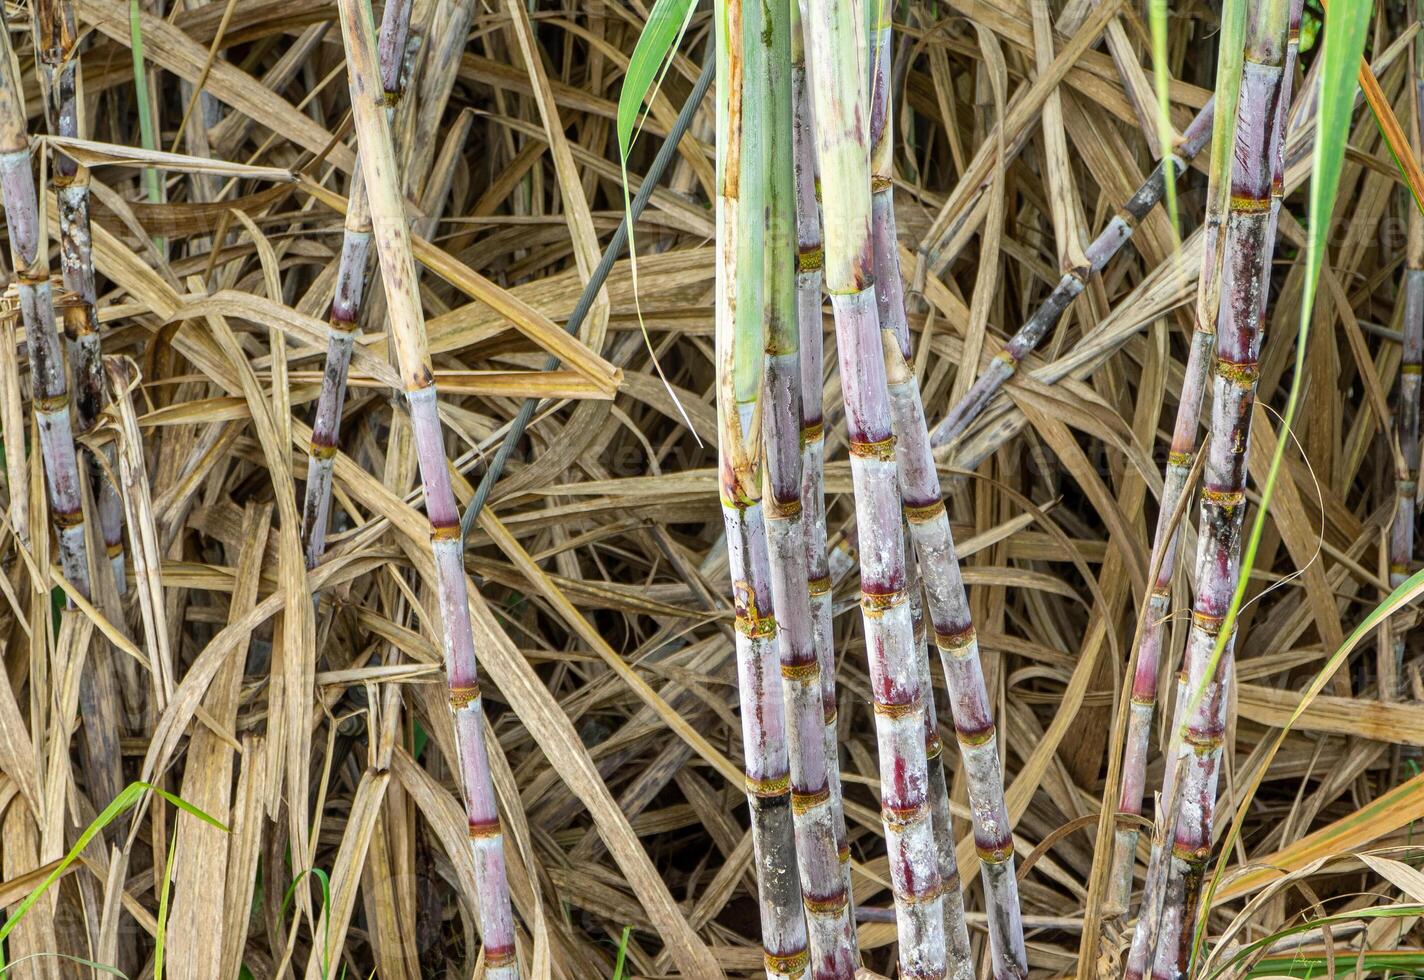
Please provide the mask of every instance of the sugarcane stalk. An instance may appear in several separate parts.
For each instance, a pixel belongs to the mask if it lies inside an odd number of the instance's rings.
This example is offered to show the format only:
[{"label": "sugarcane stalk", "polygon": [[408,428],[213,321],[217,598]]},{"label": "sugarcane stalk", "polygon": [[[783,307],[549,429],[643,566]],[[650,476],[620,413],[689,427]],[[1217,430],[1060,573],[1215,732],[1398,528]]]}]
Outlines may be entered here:
[{"label": "sugarcane stalk", "polygon": [[[1415,503],[1420,467],[1420,415],[1421,361],[1424,357],[1424,221],[1411,201],[1409,216],[1406,258],[1402,287],[1402,353],[1395,419],[1396,432],[1405,469],[1396,476],[1396,506],[1390,539],[1390,586],[1395,589],[1409,576],[1414,558]],[[1424,35],[1416,35],[1413,50],[1415,127],[1416,151],[1424,144]],[[1386,698],[1404,697],[1405,630],[1398,630],[1392,647],[1394,690],[1380,692]]]},{"label": "sugarcane stalk", "polygon": [[940,874],[948,971],[946,976],[952,980],[973,980],[975,975],[972,949],[969,942],[960,875],[958,869],[951,810],[929,658],[928,631],[923,609],[924,590],[908,520],[902,519],[902,535],[905,539],[907,576],[913,627],[918,658],[916,666],[925,696],[925,742],[928,771],[928,797],[931,810],[937,862]]},{"label": "sugarcane stalk", "polygon": [[[719,482],[733,596],[746,787],[756,865],[765,971],[772,979],[807,977],[808,942],[793,825],[786,703],[783,695],[766,524],[762,504],[762,444],[766,286],[764,282],[768,161],[765,141],[771,92],[767,80],[767,51],[761,39],[763,5],[732,0],[716,0],[716,214],[717,234],[715,331]],[[822,744],[819,728],[804,750],[803,759]]]},{"label": "sugarcane stalk", "polygon": [[[50,514],[58,542],[60,566],[65,578],[86,599],[93,594],[78,464],[64,354],[55,319],[56,306],[43,231],[42,214],[30,162],[24,95],[6,18],[0,10],[0,158],[0,194],[3,198],[19,316],[25,328],[32,398]],[[109,680],[103,676],[109,664],[96,662],[80,679],[80,712],[95,723],[85,728],[82,744],[89,795],[100,806],[119,792],[121,776],[113,713],[116,708]],[[78,299],[67,292],[60,303],[69,309]],[[48,590],[47,577],[35,587]],[[12,307],[4,316],[16,315]]]},{"label": "sugarcane stalk", "polygon": [[485,742],[484,720],[459,531],[459,520],[437,408],[437,392],[430,359],[405,210],[390,133],[385,88],[369,6],[361,0],[341,0],[338,4],[348,68],[353,119],[360,151],[362,180],[367,190],[374,242],[385,288],[389,334],[406,395],[426,509],[430,521],[443,654],[456,736],[457,767],[463,790],[476,875],[478,917],[483,944],[486,975],[499,980],[518,980],[514,928],[501,830]]},{"label": "sugarcane stalk", "polygon": [[[791,9],[794,0],[749,7],[747,37],[755,39],[757,52],[746,60],[745,84],[759,87],[758,100],[764,100],[762,139],[743,147],[742,192],[751,197],[748,184],[759,176],[765,181],[765,204],[759,211],[746,210],[746,197],[738,214],[746,221],[765,221],[763,301],[766,357],[762,409],[765,452],[763,503],[785,715],[797,864],[808,926],[811,976],[828,980],[853,980],[858,958],[848,876],[840,855],[845,823],[839,797],[831,791],[839,776],[833,741],[828,741],[823,697],[824,685],[811,612],[805,518],[802,497],[802,386],[799,340],[795,182],[793,172]],[[750,126],[756,121],[745,100],[742,119]],[[755,167],[747,166],[749,156],[759,150],[764,156]],[[742,252],[738,258],[754,267],[755,255]]]},{"label": "sugarcane stalk", "polygon": [[[875,292],[881,328],[900,495],[926,590],[928,609],[950,692],[951,708],[966,775],[971,807],[971,820],[981,861],[994,977],[1020,977],[1028,975],[1012,843],[995,728],[961,573],[929,441],[918,380],[915,375],[899,264],[893,196],[893,147],[891,94],[891,28],[888,7],[882,5],[873,52],[870,118],[872,189],[872,234]],[[963,929],[962,924],[946,923],[947,930]]]},{"label": "sugarcane stalk", "polygon": [[[91,430],[103,405],[104,387],[90,231],[88,171],[61,150],[54,153],[52,180],[58,202],[61,274],[67,296],[60,302],[75,382],[75,422],[79,435]],[[55,135],[67,138],[81,138],[79,88],[80,53],[73,5],[66,0],[40,0],[33,9],[37,64],[45,85],[47,126]],[[117,593],[122,596],[126,591],[122,506],[117,489],[107,477],[97,455],[89,456],[89,480],[97,506],[99,522]]]},{"label": "sugarcane stalk", "polygon": [[4,32],[0,86],[0,191],[3,195],[20,318],[25,327],[34,411],[38,428],[52,522],[58,539],[61,569],[68,580],[87,597],[91,589],[79,477],[64,356],[55,320],[55,305],[37,195],[30,160],[23,91],[20,84],[17,62],[5,22]]},{"label": "sugarcane stalk", "polygon": [[[832,573],[829,563],[824,484],[825,446],[823,408],[824,347],[823,342],[822,285],[823,250],[820,215],[817,202],[818,185],[813,110],[806,64],[802,10],[805,0],[793,0],[790,8],[791,24],[792,134],[797,246],[795,259],[801,419],[801,494],[807,558],[809,598],[816,653],[820,667],[828,760],[838,760],[837,707],[835,681],[836,659],[833,636]],[[838,765],[831,765],[829,774],[838,848],[846,881],[849,887],[849,851],[842,804],[842,788]]]},{"label": "sugarcane stalk", "polygon": [[[327,346],[320,390],[313,417],[302,522],[303,551],[308,568],[315,567],[324,553],[330,516],[334,460],[338,448],[350,360],[357,334],[372,242],[372,223],[368,195],[359,161],[351,182],[333,297],[329,312]],[[405,76],[403,66],[413,0],[392,0],[384,6],[377,44],[382,97],[388,120],[392,120],[403,96]]]},{"label": "sugarcane stalk", "polygon": [[[933,429],[930,443],[937,449],[962,435],[1016,371],[1021,361],[1038,346],[1075,299],[1085,289],[1091,275],[1099,273],[1127,242],[1138,225],[1164,197],[1169,170],[1173,180],[1179,177],[1210,139],[1214,121],[1214,101],[1208,101],[1187,126],[1172,153],[1164,157],[1085,251],[1087,265],[1067,270],[1043,302],[1015,333],[965,394]],[[974,365],[966,365],[963,369],[974,371]]]},{"label": "sugarcane stalk", "polygon": [[[1250,222],[1232,222],[1221,208],[1213,173],[1205,225],[1202,274],[1199,280],[1194,329],[1174,426],[1154,544],[1153,561],[1162,556],[1148,600],[1148,609],[1135,656],[1118,807],[1118,821],[1109,896],[1109,907],[1125,908],[1131,888],[1138,834],[1136,818],[1142,814],[1147,754],[1164,630],[1170,614],[1170,594],[1181,530],[1171,523],[1195,460],[1201,407],[1215,346],[1219,280],[1218,253],[1223,225],[1226,229],[1225,253],[1235,250],[1241,237],[1256,234]],[[1285,53],[1282,61],[1280,91],[1275,103],[1277,116],[1264,149],[1270,164],[1269,215],[1263,237],[1273,251],[1276,222],[1284,195],[1284,132],[1289,113],[1302,9],[1301,0],[1291,0]],[[1250,141],[1259,136],[1237,126],[1232,159],[1262,151]],[[1179,676],[1176,704],[1180,711],[1188,690],[1185,674]],[[1172,786],[1177,760],[1175,755],[1167,759],[1164,786]],[[1270,262],[1268,253],[1261,274],[1268,275]],[[1261,282],[1263,304],[1267,282]],[[1173,731],[1181,722],[1174,718]]]},{"label": "sugarcane stalk", "polygon": [[[1229,197],[1219,250],[1204,252],[1204,279],[1210,270],[1216,297],[1215,366],[1212,382],[1211,436],[1206,452],[1200,503],[1196,593],[1184,664],[1183,709],[1171,785],[1164,785],[1163,798],[1179,798],[1181,807],[1166,813],[1166,825],[1171,831],[1171,853],[1164,880],[1160,923],[1151,962],[1154,977],[1179,977],[1186,973],[1191,947],[1191,926],[1212,842],[1212,826],[1228,710],[1234,636],[1218,637],[1239,577],[1241,528],[1246,506],[1245,489],[1250,432],[1275,230],[1275,199],[1283,177],[1282,137],[1289,105],[1286,66],[1292,20],[1289,0],[1260,0],[1247,8],[1245,54],[1241,76]],[[1146,943],[1135,940],[1127,974],[1140,976],[1146,965]],[[1151,930],[1139,917],[1139,932]]]},{"label": "sugarcane stalk", "polygon": [[824,202],[835,202],[826,210],[824,268],[833,305],[860,544],[861,601],[879,751],[882,815],[898,928],[901,978],[943,977],[947,965],[939,869],[934,845],[924,734],[925,702],[906,591],[907,580],[889,396],[872,273],[871,217],[865,9],[859,1],[808,0],[803,19],[812,81],[817,154]]}]

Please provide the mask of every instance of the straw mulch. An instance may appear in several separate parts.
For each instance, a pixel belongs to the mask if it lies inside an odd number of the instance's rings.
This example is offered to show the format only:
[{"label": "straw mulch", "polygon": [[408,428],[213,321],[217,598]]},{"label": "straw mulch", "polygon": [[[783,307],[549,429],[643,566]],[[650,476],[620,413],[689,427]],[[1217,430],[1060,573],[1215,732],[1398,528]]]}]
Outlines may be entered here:
[{"label": "straw mulch", "polygon": [[[81,738],[112,738],[128,780],[159,786],[227,825],[223,833],[157,796],[111,822],[8,936],[11,977],[90,976],[81,959],[151,976],[159,938],[170,977],[469,977],[482,967],[430,585],[412,571],[428,540],[404,410],[389,384],[380,290],[372,286],[343,429],[330,557],[304,580],[292,561],[301,488],[354,145],[336,7],[325,0],[141,5],[138,33],[163,150],[200,132],[213,165],[163,170],[166,203],[152,203],[133,160],[94,149],[95,244],[112,405],[92,441],[114,444],[129,515],[130,593],[62,609],[17,336],[0,345],[6,475],[0,540],[0,901],[13,911],[104,806],[79,767]],[[710,98],[637,230],[637,287],[624,259],[575,340],[558,330],[622,210],[614,122],[620,80],[647,13],[644,3],[532,4],[538,64],[525,61],[508,4],[479,7],[437,139],[405,143],[422,212],[443,214],[416,249],[449,449],[463,501],[526,395],[544,399],[467,545],[476,630],[524,964],[530,975],[584,979],[675,974],[681,943],[704,943],[730,976],[758,976],[762,964],[741,766],[731,622],[714,467]],[[1123,674],[1147,580],[1156,503],[1189,328],[1197,260],[1178,257],[1169,218],[1158,208],[951,457],[943,471],[1001,734],[1034,975],[1107,975],[1118,962],[1131,924],[1104,915],[1095,841]],[[1103,46],[1052,38],[1067,59],[1036,54],[1027,0],[956,0],[897,19],[898,207],[905,269],[975,152],[1002,139],[1005,156],[943,276],[920,284],[911,317],[929,417],[938,419],[1060,276],[1053,212],[1076,234],[1094,235],[1154,164],[1119,72]],[[1376,123],[1363,110],[1356,120],[1310,353],[1308,386],[1243,615],[1222,814],[1233,813],[1298,692],[1388,590],[1387,539],[1396,490],[1387,414],[1400,362],[1397,305],[1408,200]],[[1424,742],[1424,708],[1379,699],[1379,630],[1366,635],[1272,760],[1230,852],[1206,948],[1253,940],[1323,915],[1424,897],[1416,878],[1331,858],[1408,843],[1424,794],[1408,745]],[[853,561],[837,562],[841,757],[866,967],[894,974],[874,739]],[[95,141],[139,146],[129,6],[116,0],[79,0],[87,124]],[[1299,313],[1301,223],[1283,213],[1251,463],[1259,481],[1275,446]],[[1210,95],[1213,15],[1189,4],[1172,10],[1171,60],[1177,126]],[[700,10],[629,161],[634,185],[699,72],[710,21]],[[826,383],[830,531],[843,559],[855,540],[838,380]],[[1415,918],[1349,918],[1297,942],[1341,957],[1413,943]],[[1383,91],[1407,120],[1409,57],[1379,42]],[[98,717],[77,712],[77,673],[101,671],[113,688]],[[28,33],[16,35],[36,136],[44,126]],[[960,850],[975,943],[986,942],[971,847]],[[1204,178],[1191,174],[1177,200],[1185,234],[1200,220]],[[1109,21],[1147,65],[1147,31],[1132,7]],[[1066,133],[1069,169],[1049,169],[1045,132]],[[1306,167],[1296,167],[1287,208],[1299,218]],[[649,923],[671,913],[691,928],[663,937]],[[1289,885],[1247,863],[1308,872]],[[415,5],[417,33],[429,30],[434,1]],[[1180,613],[1168,649],[1180,652],[1187,623]],[[1161,785],[1156,741],[1147,785]]]}]

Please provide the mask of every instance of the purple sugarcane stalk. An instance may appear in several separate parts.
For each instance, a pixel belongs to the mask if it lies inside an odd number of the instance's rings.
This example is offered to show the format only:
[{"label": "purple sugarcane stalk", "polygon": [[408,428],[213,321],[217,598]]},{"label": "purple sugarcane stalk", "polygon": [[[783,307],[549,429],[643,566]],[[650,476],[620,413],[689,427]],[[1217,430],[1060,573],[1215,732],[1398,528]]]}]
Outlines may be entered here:
[{"label": "purple sugarcane stalk", "polygon": [[[308,568],[315,567],[324,553],[330,515],[334,460],[338,448],[350,360],[356,337],[372,242],[372,223],[368,194],[359,164],[352,178],[328,326],[328,341],[320,391],[313,419],[302,520],[303,551]],[[384,8],[377,42],[380,78],[388,121],[392,119],[403,95],[403,65],[412,4],[410,0],[391,0]]]},{"label": "purple sugarcane stalk", "polygon": [[[1424,221],[1411,200],[1405,268],[1402,287],[1402,325],[1403,339],[1398,398],[1395,413],[1396,432],[1405,468],[1396,478],[1396,507],[1390,541],[1390,586],[1395,589],[1409,576],[1414,558],[1415,503],[1420,467],[1420,428],[1421,361],[1424,357]],[[1424,35],[1416,35],[1414,46],[1414,95],[1416,147],[1424,146]],[[1404,697],[1405,632],[1401,629],[1395,637],[1392,650],[1395,690],[1380,692],[1386,698]]]},{"label": "purple sugarcane stalk", "polygon": [[[809,739],[802,723],[789,732],[782,683],[767,532],[762,503],[761,399],[773,394],[766,381],[766,255],[769,155],[767,151],[771,91],[763,32],[765,6],[732,0],[718,0],[714,17],[717,27],[716,214],[717,236],[715,331],[719,482],[733,594],[746,787],[756,865],[764,963],[768,976],[777,980],[808,977],[807,916],[803,910],[802,875],[814,882],[825,878],[824,847],[814,850],[822,858],[804,871],[799,867],[787,741],[792,733],[803,762],[824,744],[818,724]],[[805,688],[796,684],[788,694],[796,707],[804,706]],[[783,559],[790,541],[783,524],[776,543]],[[803,822],[801,843],[811,844],[810,827]],[[807,791],[811,777],[802,770],[800,790]],[[774,385],[784,389],[791,381],[783,377]],[[794,583],[780,581],[783,594]],[[818,687],[812,707],[820,709]]]},{"label": "purple sugarcane stalk", "polygon": [[[1195,323],[1168,459],[1152,557],[1162,554],[1159,570],[1148,599],[1148,608],[1139,643],[1131,686],[1128,729],[1125,742],[1113,868],[1110,878],[1109,907],[1125,909],[1131,889],[1138,833],[1135,819],[1143,813],[1146,761],[1164,630],[1170,614],[1170,592],[1180,540],[1180,527],[1168,526],[1186,487],[1196,452],[1201,407],[1215,345],[1218,270],[1216,258],[1225,215],[1214,206],[1219,196],[1209,191]],[[1279,103],[1280,120],[1267,148],[1271,161],[1270,217],[1266,237],[1274,242],[1275,222],[1284,194],[1284,125],[1289,113],[1291,89],[1299,39],[1301,0],[1292,0]],[[1229,252],[1248,225],[1227,222],[1226,248]],[[1239,153],[1252,153],[1251,135],[1238,128],[1234,145]],[[1163,786],[1172,785],[1177,759],[1169,754]],[[1180,711],[1186,692],[1184,677],[1179,676],[1176,705]],[[1174,718],[1173,732],[1180,725],[1180,718]]]},{"label": "purple sugarcane stalk", "polygon": [[919,653],[917,667],[922,687],[925,691],[925,742],[928,771],[928,794],[932,815],[937,860],[940,874],[949,980],[975,980],[973,953],[969,942],[960,874],[958,868],[951,810],[929,658],[928,633],[924,610],[924,590],[908,520],[902,519],[902,535],[905,539],[908,587],[916,648]]},{"label": "purple sugarcane stalk", "polygon": [[[972,821],[984,882],[994,977],[1027,977],[1028,966],[1023,936],[1012,840],[995,728],[961,573],[929,441],[918,379],[915,375],[899,264],[893,196],[893,151],[890,85],[891,26],[887,11],[872,49],[875,59],[871,90],[872,233],[875,289],[879,321],[887,338],[883,346],[900,494],[926,589],[929,612],[950,692],[951,708],[967,779]],[[963,930],[962,913],[958,924],[946,922],[946,929]]]},{"label": "purple sugarcane stalk", "polygon": [[[820,667],[828,760],[838,760],[837,709],[835,678],[836,660],[833,635],[832,572],[829,564],[824,483],[824,455],[823,384],[824,366],[822,286],[823,248],[817,198],[818,175],[816,166],[814,120],[805,57],[802,0],[793,0],[791,8],[793,139],[793,169],[796,210],[796,280],[801,426],[801,489],[807,557],[809,597],[816,652]],[[836,822],[836,837],[847,888],[850,884],[850,856],[843,811],[841,782],[838,764],[830,767],[831,793]]]},{"label": "purple sugarcane stalk", "polygon": [[442,631],[442,647],[457,744],[456,766],[461,778],[475,868],[486,975],[495,980],[518,980],[514,928],[501,831],[485,741],[484,720],[463,561],[458,509],[450,481],[449,462],[445,451],[406,214],[391,140],[383,73],[379,67],[370,7],[361,0],[340,0],[338,5],[348,66],[353,118],[361,157],[361,176],[367,190],[374,239],[386,292],[390,336],[406,393],[426,509],[431,525],[435,580]]},{"label": "purple sugarcane stalk", "polygon": [[[0,10],[0,165],[0,190],[7,223],[12,267],[15,271],[19,315],[25,327],[33,409],[37,425],[51,520],[57,536],[61,569],[66,579],[85,597],[93,596],[78,464],[63,350],[55,319],[55,306],[46,243],[42,241],[39,204],[30,160],[24,98],[6,19]],[[96,721],[82,739],[90,797],[100,806],[118,792],[121,776],[113,726],[104,724],[114,708],[111,699],[99,693],[105,686],[97,672],[108,669],[109,664],[97,664],[80,679],[80,714]]]},{"label": "purple sugarcane stalk", "polygon": [[939,869],[933,834],[924,733],[925,699],[907,596],[907,576],[890,402],[872,272],[870,152],[867,124],[866,12],[862,3],[809,0],[803,18],[812,82],[817,152],[824,200],[835,204],[826,210],[824,268],[834,313],[859,534],[862,610],[879,751],[882,813],[898,929],[901,978],[943,978],[947,964]]},{"label": "purple sugarcane stalk", "polygon": [[[58,204],[61,272],[66,294],[60,302],[75,382],[75,424],[81,436],[92,428],[103,405],[104,384],[90,228],[88,172],[63,152],[55,152],[52,180]],[[62,138],[81,138],[78,100],[79,48],[72,5],[66,0],[42,0],[33,7],[38,67],[45,78],[47,122],[51,131]],[[96,501],[100,527],[117,592],[121,597],[126,591],[122,501],[95,454],[89,457],[90,486]]]},{"label": "purple sugarcane stalk", "polygon": [[765,206],[760,213],[738,212],[742,220],[764,222],[763,346],[767,354],[761,404],[765,451],[763,505],[768,537],[772,597],[778,632],[797,864],[808,925],[811,975],[816,980],[854,980],[858,958],[847,870],[841,859],[844,819],[839,795],[831,791],[839,776],[833,743],[827,739],[823,678],[811,612],[802,477],[801,432],[803,391],[799,349],[796,213],[793,122],[791,16],[792,0],[755,7],[747,37],[756,38],[757,56],[748,60],[747,85],[760,84],[767,98],[762,139],[746,147],[744,155],[760,149],[765,156],[759,167],[743,167],[742,184],[759,176],[765,181]]},{"label": "purple sugarcane stalk", "polygon": [[[1139,224],[1164,196],[1169,163],[1174,177],[1180,176],[1210,139],[1214,115],[1214,101],[1208,101],[1186,128],[1174,152],[1158,164],[1146,180],[1128,200],[1084,253],[1089,265],[1068,270],[1040,306],[1018,330],[961,399],[934,428],[931,435],[931,446],[939,448],[963,434],[1017,369],[1020,362],[1038,346],[1074,300],[1086,287],[1090,275],[1100,272],[1127,242]],[[964,370],[974,370],[975,365],[965,365]]]},{"label": "purple sugarcane stalk", "polygon": [[[1275,206],[1283,176],[1283,137],[1289,98],[1286,64],[1293,19],[1287,0],[1261,0],[1248,6],[1245,56],[1241,78],[1230,191],[1221,249],[1204,253],[1204,271],[1217,260],[1216,346],[1210,441],[1206,449],[1200,507],[1196,595],[1186,653],[1181,699],[1192,702],[1183,709],[1176,757],[1162,798],[1180,798],[1180,808],[1166,813],[1166,825],[1172,832],[1170,863],[1166,867],[1160,924],[1139,922],[1138,933],[1158,932],[1150,960],[1154,977],[1177,978],[1187,972],[1196,906],[1212,844],[1212,828],[1228,711],[1234,637],[1225,637],[1219,660],[1213,663],[1222,624],[1238,582],[1250,432],[1275,230]],[[1153,945],[1135,935],[1127,975],[1141,976]]]}]

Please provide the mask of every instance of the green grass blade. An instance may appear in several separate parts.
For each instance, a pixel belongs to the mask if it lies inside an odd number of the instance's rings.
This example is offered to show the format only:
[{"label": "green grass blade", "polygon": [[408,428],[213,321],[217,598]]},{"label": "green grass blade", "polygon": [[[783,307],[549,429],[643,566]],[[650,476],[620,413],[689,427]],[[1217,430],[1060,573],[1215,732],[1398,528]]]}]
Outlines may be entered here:
[{"label": "green grass blade", "polygon": [[167,926],[169,917],[173,868],[178,835],[175,831],[170,838],[159,897],[159,903],[155,934],[155,943],[153,957],[154,964],[153,971],[154,980],[162,980],[166,948]]},{"label": "green grass blade", "polygon": [[1159,153],[1165,170],[1164,201],[1175,241],[1180,241],[1180,231],[1177,198],[1175,165],[1172,156],[1174,134],[1170,114],[1170,86],[1171,78],[1168,65],[1168,16],[1166,0],[1149,0],[1148,10],[1151,42],[1154,90],[1157,102],[1156,126],[1159,144]]},{"label": "green grass blade", "polygon": [[[182,811],[198,818],[211,826],[227,832],[228,828],[219,821],[173,794],[145,782],[137,781],[126,786],[102,812],[82,831],[69,851],[48,876],[19,903],[14,912],[0,926],[0,944],[7,937],[39,899],[65,872],[94,838],[100,834],[121,815],[140,801],[145,793],[155,793]],[[3,966],[3,954],[0,954],[0,966]]]}]

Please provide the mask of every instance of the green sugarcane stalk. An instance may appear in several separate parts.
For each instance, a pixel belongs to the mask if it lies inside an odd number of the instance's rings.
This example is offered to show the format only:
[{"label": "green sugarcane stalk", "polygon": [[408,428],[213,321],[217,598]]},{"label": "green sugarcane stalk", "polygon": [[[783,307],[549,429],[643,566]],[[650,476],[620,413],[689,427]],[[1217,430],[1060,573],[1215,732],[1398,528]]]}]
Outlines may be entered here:
[{"label": "green sugarcane stalk", "polygon": [[[1414,558],[1415,503],[1420,469],[1420,416],[1421,362],[1424,358],[1424,220],[1410,202],[1406,260],[1401,293],[1403,345],[1395,419],[1396,432],[1405,468],[1396,478],[1396,505],[1390,540],[1390,586],[1395,589],[1408,577]],[[1416,153],[1424,143],[1424,33],[1415,36],[1413,49],[1415,140]],[[1404,665],[1406,634],[1401,630],[1395,635],[1392,649],[1394,690],[1380,692],[1386,698],[1404,697]],[[1424,3],[1419,3],[1416,16],[1424,16]]]},{"label": "green sugarcane stalk", "polygon": [[[67,296],[62,299],[64,327],[75,378],[75,421],[79,435],[91,431],[103,406],[104,377],[98,322],[90,224],[88,171],[63,152],[55,152],[52,180],[58,202],[61,274]],[[79,88],[80,53],[73,6],[68,0],[39,0],[32,9],[38,68],[44,82],[48,127],[57,137],[81,138]],[[117,593],[122,596],[127,590],[123,535],[123,506],[116,487],[106,476],[97,454],[89,455],[90,486],[96,501],[100,528]]]},{"label": "green sugarcane stalk", "polygon": [[925,701],[907,596],[908,585],[888,387],[873,280],[866,52],[866,8],[857,0],[808,0],[803,18],[812,82],[817,153],[824,201],[835,203],[825,214],[825,275],[834,311],[859,532],[862,610],[879,749],[882,814],[898,928],[901,977],[941,979],[947,968],[940,878],[928,792],[928,766],[924,736]]},{"label": "green sugarcane stalk", "polygon": [[[1108,907],[1125,910],[1131,889],[1138,834],[1137,817],[1143,813],[1146,761],[1164,630],[1171,613],[1170,591],[1180,540],[1180,527],[1169,524],[1187,484],[1197,451],[1200,413],[1215,346],[1218,272],[1217,259],[1205,259],[1198,285],[1195,325],[1174,424],[1154,542],[1153,561],[1162,555],[1135,655],[1118,809],[1119,824],[1116,834]],[[1284,196],[1284,126],[1288,113],[1299,38],[1303,0],[1292,0],[1279,100],[1280,124],[1271,132],[1267,152],[1271,155],[1270,226],[1265,234],[1274,242],[1276,218]],[[1230,250],[1249,225],[1228,222],[1218,184],[1221,176],[1213,171],[1208,191],[1203,256],[1217,256],[1224,221],[1228,230],[1226,249]],[[1251,154],[1251,133],[1234,130],[1234,153]],[[1179,677],[1176,707],[1183,705],[1183,678]],[[1168,786],[1177,758],[1168,757]],[[1175,718],[1173,731],[1181,720]]]},{"label": "green sugarcane stalk", "polygon": [[[840,783],[834,742],[828,740],[823,698],[824,685],[810,603],[805,517],[802,499],[802,384],[799,345],[796,216],[792,96],[791,7],[795,0],[750,7],[746,37],[755,39],[756,53],[747,59],[746,90],[757,87],[756,100],[764,100],[762,137],[743,148],[743,195],[753,194],[748,185],[758,176],[765,181],[765,203],[760,212],[739,211],[747,222],[765,219],[763,299],[766,359],[761,418],[765,443],[763,508],[768,537],[772,600],[778,631],[797,863],[808,924],[811,974],[819,980],[853,980],[858,959],[847,869],[840,855],[845,823],[839,795],[831,790]],[[751,153],[761,150],[763,158],[756,167],[745,166]],[[755,122],[748,100],[743,105],[744,121]],[[755,263],[744,251],[738,258]]]},{"label": "green sugarcane stalk", "polygon": [[[1220,253],[1204,252],[1204,278],[1208,263],[1221,262],[1211,273],[1217,294],[1215,371],[1212,381],[1211,439],[1207,447],[1200,503],[1197,586],[1180,693],[1190,703],[1184,710],[1175,758],[1162,797],[1180,802],[1165,814],[1172,838],[1170,862],[1161,880],[1161,922],[1140,915],[1126,975],[1141,976],[1150,960],[1153,977],[1176,978],[1187,973],[1196,903],[1212,844],[1212,826],[1228,711],[1234,637],[1226,637],[1218,663],[1212,663],[1218,635],[1237,585],[1251,423],[1275,229],[1274,199],[1283,174],[1282,136],[1289,107],[1285,67],[1291,23],[1290,0],[1259,0],[1247,6],[1245,52],[1239,93],[1234,160]],[[1167,860],[1159,846],[1156,863]]]},{"label": "green sugarcane stalk", "polygon": [[[882,2],[876,25],[870,106],[873,252],[875,286],[896,451],[899,488],[929,602],[929,612],[950,692],[951,708],[967,779],[973,824],[985,890],[994,977],[1026,977],[1027,969],[1012,843],[994,723],[962,578],[930,446],[918,380],[913,372],[911,344],[899,265],[893,195],[893,152],[890,55],[892,31],[888,7]],[[964,929],[962,907],[958,917],[946,912],[947,943],[962,953],[968,942],[954,939]],[[972,963],[953,962],[955,969],[972,973]]]},{"label": "green sugarcane stalk", "polygon": [[444,659],[457,740],[457,768],[460,773],[474,859],[486,975],[497,980],[518,980],[513,919],[506,875],[502,835],[485,742],[484,721],[463,562],[458,513],[445,452],[406,215],[390,133],[385,89],[369,5],[360,0],[340,0],[338,6],[348,67],[353,120],[360,149],[362,181],[367,189],[374,239],[386,292],[390,338],[405,387],[427,514],[430,520]]},{"label": "green sugarcane stalk", "polygon": [[[328,342],[318,400],[313,417],[301,530],[304,556],[309,569],[315,566],[324,554],[332,493],[334,459],[337,452],[349,370],[369,265],[372,236],[372,223],[368,194],[359,160],[350,184],[349,202],[344,221],[342,245],[328,321]],[[404,92],[404,56],[413,0],[392,0],[384,6],[377,45],[382,96],[388,121],[393,119]]]},{"label": "green sugarcane stalk", "polygon": [[[806,65],[803,23],[804,0],[793,0],[791,7],[791,64],[793,123],[793,169],[796,211],[796,299],[799,330],[799,373],[801,388],[801,494],[807,554],[808,588],[816,651],[820,666],[828,759],[838,759],[837,712],[832,596],[833,573],[829,563],[824,484],[825,445],[823,411],[824,356],[822,286],[823,249],[819,208],[813,108]],[[849,849],[844,819],[839,766],[830,767],[832,805],[836,818],[836,837],[847,887],[850,880]]]},{"label": "green sugarcane stalk", "polygon": [[790,769],[767,536],[761,500],[765,314],[767,168],[766,136],[770,97],[760,3],[744,7],[740,0],[718,0],[715,6],[717,72],[716,324],[715,328],[719,482],[733,595],[746,787],[756,864],[764,962],[770,978],[805,978],[808,970],[807,936],[793,827]]}]

